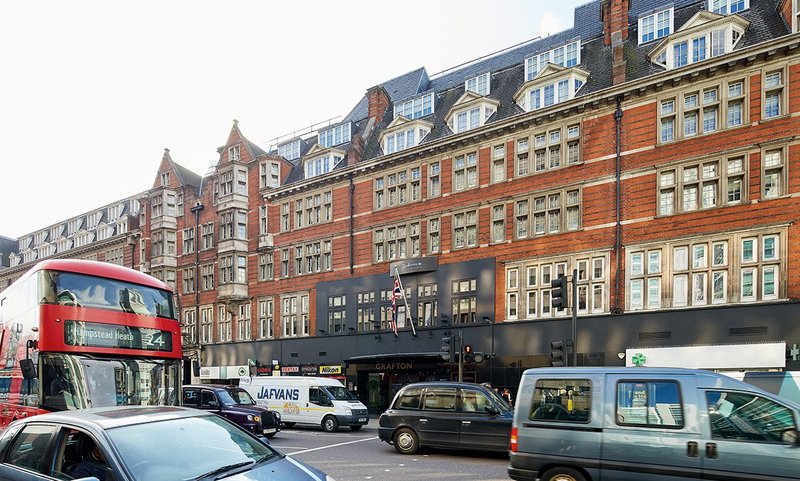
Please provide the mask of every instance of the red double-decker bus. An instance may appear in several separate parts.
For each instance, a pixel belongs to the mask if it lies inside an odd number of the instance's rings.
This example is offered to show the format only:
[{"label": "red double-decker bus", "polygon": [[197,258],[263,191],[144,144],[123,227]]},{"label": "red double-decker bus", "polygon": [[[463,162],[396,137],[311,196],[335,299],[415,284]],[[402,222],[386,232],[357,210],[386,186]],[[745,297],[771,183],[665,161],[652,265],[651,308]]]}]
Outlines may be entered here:
[{"label": "red double-decker bus", "polygon": [[171,289],[164,283],[146,274],[113,264],[82,260],[49,260],[41,262],[0,293],[0,429],[14,419],[44,412],[114,405],[179,405],[181,370],[181,332],[173,304]]}]

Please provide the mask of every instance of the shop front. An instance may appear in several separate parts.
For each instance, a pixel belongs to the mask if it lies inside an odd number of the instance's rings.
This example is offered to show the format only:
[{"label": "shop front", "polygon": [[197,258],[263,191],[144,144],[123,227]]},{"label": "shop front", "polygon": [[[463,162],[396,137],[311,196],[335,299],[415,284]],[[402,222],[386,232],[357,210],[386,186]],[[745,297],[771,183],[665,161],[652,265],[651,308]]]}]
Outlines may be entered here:
[{"label": "shop front", "polygon": [[369,356],[359,356],[348,359],[348,377],[356,377],[356,391],[361,402],[367,406],[371,414],[378,415],[387,409],[398,390],[403,386],[411,383],[427,381],[451,380],[452,367],[443,361],[440,353],[399,353],[392,354]]}]

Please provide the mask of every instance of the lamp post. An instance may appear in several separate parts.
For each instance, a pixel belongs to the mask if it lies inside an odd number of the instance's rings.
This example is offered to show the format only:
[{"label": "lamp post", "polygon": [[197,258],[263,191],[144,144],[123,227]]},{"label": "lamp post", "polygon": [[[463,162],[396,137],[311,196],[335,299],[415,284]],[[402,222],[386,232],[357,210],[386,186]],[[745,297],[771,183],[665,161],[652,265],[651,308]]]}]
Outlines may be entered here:
[{"label": "lamp post", "polygon": [[491,338],[490,357],[489,355],[490,363],[490,383],[494,388],[493,381],[493,367],[495,354],[494,349],[494,327],[495,323],[487,316],[483,317],[484,322],[490,324],[491,330]]},{"label": "lamp post", "polygon": [[[199,269],[200,253],[199,255],[200,245],[200,239],[199,222],[200,212],[205,208],[199,199],[198,199],[193,207],[189,210],[195,214],[195,233],[194,237],[195,249],[195,274],[194,279],[195,301],[195,310],[194,331],[195,337],[194,341],[199,345],[200,334],[199,311],[199,304],[200,300],[199,289],[199,280],[200,274]],[[199,349],[197,362],[200,363]]]}]

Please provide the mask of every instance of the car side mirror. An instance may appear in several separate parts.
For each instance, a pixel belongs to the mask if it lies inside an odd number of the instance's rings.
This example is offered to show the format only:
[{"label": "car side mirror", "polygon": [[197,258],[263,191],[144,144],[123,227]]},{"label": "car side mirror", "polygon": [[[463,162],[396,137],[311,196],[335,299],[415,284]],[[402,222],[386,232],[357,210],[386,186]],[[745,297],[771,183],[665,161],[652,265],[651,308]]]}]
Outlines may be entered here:
[{"label": "car side mirror", "polygon": [[784,444],[795,445],[799,444],[798,435],[797,431],[794,429],[788,429],[782,432],[782,441]]}]

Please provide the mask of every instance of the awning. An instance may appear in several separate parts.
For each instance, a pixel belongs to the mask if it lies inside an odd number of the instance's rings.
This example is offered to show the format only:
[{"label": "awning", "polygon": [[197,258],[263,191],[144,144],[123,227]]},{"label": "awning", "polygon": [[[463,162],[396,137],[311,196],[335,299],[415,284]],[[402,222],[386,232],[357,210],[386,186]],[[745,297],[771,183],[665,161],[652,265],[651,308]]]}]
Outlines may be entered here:
[{"label": "awning", "polygon": [[442,357],[442,353],[437,351],[438,352],[424,352],[402,353],[367,354],[369,355],[355,356],[345,360],[346,362],[355,364],[362,363],[387,362],[392,360],[407,361],[415,359],[436,360],[443,361]]}]

